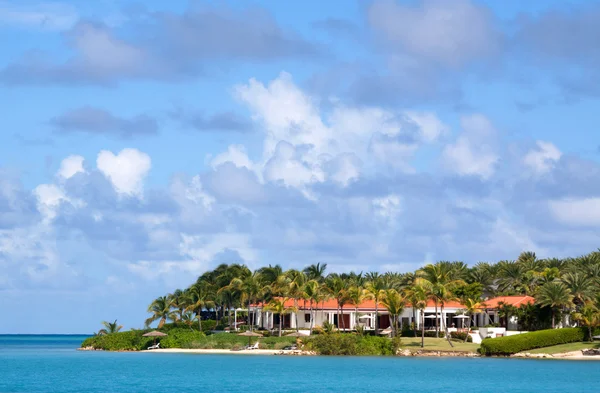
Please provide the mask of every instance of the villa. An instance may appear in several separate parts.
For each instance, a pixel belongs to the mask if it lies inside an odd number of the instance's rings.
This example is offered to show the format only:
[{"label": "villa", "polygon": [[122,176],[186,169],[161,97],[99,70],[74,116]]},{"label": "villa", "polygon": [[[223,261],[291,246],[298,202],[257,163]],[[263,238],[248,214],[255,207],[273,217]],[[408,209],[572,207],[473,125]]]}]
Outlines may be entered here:
[{"label": "villa", "polygon": [[[312,318],[312,327],[322,326],[326,321],[344,331],[356,330],[359,326],[367,330],[373,330],[375,326],[375,318],[379,318],[377,325],[381,330],[390,327],[390,315],[384,306],[380,304],[377,311],[373,300],[367,300],[357,306],[346,303],[339,311],[335,298],[317,304],[312,303],[312,313],[309,301],[299,300],[295,303],[294,299],[288,299],[285,303],[285,308],[297,308],[297,311],[281,316],[265,309],[264,305],[251,305],[250,312],[254,314],[253,321],[256,326],[269,330],[279,329],[279,324],[282,323],[282,329],[289,329],[310,330]],[[459,302],[448,302],[444,304],[443,313],[440,306],[436,307],[434,302],[430,300],[424,310],[424,322],[426,330],[435,330],[436,324],[442,329],[447,326],[450,331],[460,330],[468,326],[468,319],[465,315],[465,307]],[[482,327],[500,322],[499,309],[501,303],[517,307],[535,302],[534,298],[527,296],[506,296],[489,299],[484,302],[480,312],[472,316],[471,324],[472,328]],[[420,311],[409,306],[404,309],[400,319],[401,326],[410,326],[414,323],[416,329],[421,329],[422,316]],[[511,316],[508,322],[508,330],[516,330],[517,326],[516,316]]]}]

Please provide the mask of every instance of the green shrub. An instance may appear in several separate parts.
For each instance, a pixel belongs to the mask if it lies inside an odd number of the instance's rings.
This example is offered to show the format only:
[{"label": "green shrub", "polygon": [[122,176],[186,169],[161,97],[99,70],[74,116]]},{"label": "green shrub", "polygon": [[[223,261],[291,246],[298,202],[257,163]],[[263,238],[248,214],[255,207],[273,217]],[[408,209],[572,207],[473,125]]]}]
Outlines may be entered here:
[{"label": "green shrub", "polygon": [[98,349],[112,351],[128,351],[145,349],[149,346],[152,345],[153,339],[149,337],[142,337],[145,331],[137,330],[131,330],[133,331],[128,331],[90,337],[83,341],[81,345],[83,347],[93,347],[94,349]]},{"label": "green shrub", "polygon": [[466,337],[467,339],[467,342],[471,342],[473,341],[471,336],[469,334],[468,339],[467,336],[468,334],[465,332],[451,332],[450,335],[451,339],[453,339],[463,341],[464,341]]},{"label": "green shrub", "polygon": [[[414,330],[408,330],[406,329],[401,331],[401,336],[404,337],[421,337],[422,333],[420,329],[415,332]],[[436,337],[436,332],[434,331],[429,330],[425,331],[425,337]],[[439,333],[438,338],[444,338],[446,333],[442,330],[440,330]]]},{"label": "green shrub", "polygon": [[200,340],[205,337],[204,333],[194,330],[188,329],[171,329],[168,334],[168,336],[160,338],[160,344],[161,348],[191,348],[193,343]]},{"label": "green shrub", "polygon": [[312,337],[307,342],[307,347],[322,355],[391,355],[394,353],[392,341],[383,337],[369,336],[365,336],[347,333],[333,333],[331,334],[323,334]]},{"label": "green shrub", "polygon": [[202,321],[201,322],[202,328],[202,332],[204,332],[206,334],[210,333],[210,332],[216,328],[217,324],[215,320],[204,320]]},{"label": "green shrub", "polygon": [[479,350],[481,354],[489,356],[494,355],[509,355],[528,350],[562,344],[583,341],[586,336],[584,328],[564,328],[562,329],[550,329],[504,337],[484,339]]}]

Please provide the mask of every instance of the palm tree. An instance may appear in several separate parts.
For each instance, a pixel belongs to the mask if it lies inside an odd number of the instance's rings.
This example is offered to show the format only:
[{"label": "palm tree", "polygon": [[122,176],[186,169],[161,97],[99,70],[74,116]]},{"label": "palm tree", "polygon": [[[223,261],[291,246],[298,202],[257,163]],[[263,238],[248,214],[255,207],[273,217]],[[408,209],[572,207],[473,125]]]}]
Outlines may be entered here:
[{"label": "palm tree", "polygon": [[310,334],[312,335],[314,324],[314,320],[315,318],[313,310],[313,306],[317,306],[318,309],[318,303],[323,300],[324,294],[321,286],[317,280],[312,279],[305,283],[304,292],[305,296],[309,301],[310,325]]},{"label": "palm tree", "polygon": [[573,296],[567,286],[560,282],[550,282],[540,287],[540,288],[536,297],[536,302],[542,306],[551,308],[552,316],[552,328],[555,329],[555,315],[556,311],[560,311],[564,308],[572,305]]},{"label": "palm tree", "polygon": [[104,328],[99,330],[97,334],[99,335],[103,335],[115,333],[119,332],[123,327],[122,325],[118,325],[116,318],[115,321],[111,323],[112,322],[103,321],[102,324]]},{"label": "palm tree", "polygon": [[430,284],[428,281],[421,279],[417,279],[414,281],[414,285],[407,290],[407,297],[412,307],[414,313],[414,310],[418,310],[420,315],[421,337],[421,347],[424,348],[424,334],[425,328],[424,311],[427,306],[427,302],[429,297],[430,290],[428,286]]},{"label": "palm tree", "polygon": [[169,301],[171,302],[171,306],[177,310],[178,321],[182,319],[184,311],[187,306],[185,292],[180,289],[176,289],[173,293],[168,295]]},{"label": "palm tree", "polygon": [[573,318],[575,321],[588,328],[588,338],[591,343],[593,340],[593,329],[600,325],[600,311],[593,302],[589,301],[584,305],[579,312],[573,314]]},{"label": "palm tree", "polygon": [[255,272],[247,275],[242,278],[234,278],[229,285],[230,288],[241,293],[241,302],[247,304],[248,314],[248,323],[251,331],[253,330],[254,320],[250,320],[250,314],[251,302],[257,302],[262,292],[261,277],[260,273]]},{"label": "palm tree", "polygon": [[358,317],[358,306],[362,303],[368,298],[370,297],[369,293],[361,287],[357,286],[352,286],[347,291],[347,298],[350,304],[355,305],[355,326],[357,326],[359,322]]},{"label": "palm tree", "polygon": [[306,276],[307,280],[315,280],[319,282],[323,282],[325,275],[324,277],[325,270],[326,272],[327,265],[326,263],[322,264],[320,263],[316,263],[318,264],[313,264],[309,266],[304,269],[304,273]]},{"label": "palm tree", "polygon": [[378,310],[379,304],[386,288],[386,286],[384,282],[381,278],[376,272],[372,272],[367,274],[368,281],[365,286],[367,292],[375,302],[375,322],[374,324],[375,332],[378,333],[379,325],[379,317]]},{"label": "palm tree", "polygon": [[[437,317],[438,304],[441,308],[441,315],[443,315],[444,307],[445,303],[456,298],[452,293],[453,289],[460,285],[466,285],[465,281],[461,278],[467,274],[462,263],[454,263],[445,261],[441,261],[434,264],[428,264],[418,271],[419,277],[429,283],[426,287],[430,289],[430,295],[434,302],[436,316]],[[436,335],[439,335],[439,319],[436,318]],[[447,323],[444,323],[446,335],[448,335],[447,328]],[[452,346],[451,342],[448,337],[448,343]]]},{"label": "palm tree", "polygon": [[279,315],[279,323],[278,336],[281,337],[282,331],[283,319],[284,315],[288,314],[292,312],[296,312],[298,310],[294,307],[286,307],[285,303],[289,298],[276,298],[271,301],[265,308],[267,310]]},{"label": "palm tree", "polygon": [[188,289],[186,293],[188,306],[186,307],[186,311],[192,311],[196,314],[198,321],[198,326],[200,331],[202,331],[202,321],[201,313],[203,309],[207,309],[214,308],[215,304],[213,300],[211,300],[211,293],[208,286],[202,282],[197,282]]},{"label": "palm tree", "polygon": [[154,321],[159,320],[158,329],[162,328],[168,319],[173,320],[177,320],[177,314],[171,310],[171,304],[170,299],[166,296],[161,296],[153,301],[149,306],[147,311],[153,315],[145,320],[145,325],[148,326]]},{"label": "palm tree", "polygon": [[325,290],[329,293],[332,298],[336,299],[337,305],[338,324],[337,329],[345,329],[343,315],[343,307],[348,301],[347,295],[348,283],[337,274],[330,274],[326,279],[324,285]]},{"label": "palm tree", "polygon": [[[306,281],[306,277],[304,273],[297,270],[291,269],[286,272],[286,274],[289,279],[289,285],[288,292],[289,296],[293,299],[295,308],[298,309],[298,300],[305,297],[304,289],[304,285]],[[296,331],[298,332],[299,327],[298,320],[298,316],[296,312],[295,317],[295,321]]]},{"label": "palm tree", "polygon": [[200,319],[200,315],[195,315],[194,313],[187,311],[188,312],[184,312],[182,316],[179,320],[190,328],[190,330],[193,330],[192,327],[193,324],[195,319]]},{"label": "palm tree", "polygon": [[592,299],[594,292],[594,287],[592,279],[588,276],[578,272],[569,272],[564,275],[561,280],[569,289],[573,296],[573,300],[576,305],[583,305],[586,301]]},{"label": "palm tree", "polygon": [[465,298],[467,299],[462,299],[462,302],[465,307],[465,314],[469,316],[467,329],[466,336],[464,342],[466,343],[468,339],[470,330],[472,317],[476,314],[481,312],[482,304],[479,300],[474,299],[470,298]]},{"label": "palm tree", "polygon": [[392,337],[396,337],[398,328],[398,321],[401,315],[404,310],[406,303],[406,299],[399,293],[394,289],[388,289],[384,291],[381,301],[384,306],[385,306],[390,316],[392,324]]}]

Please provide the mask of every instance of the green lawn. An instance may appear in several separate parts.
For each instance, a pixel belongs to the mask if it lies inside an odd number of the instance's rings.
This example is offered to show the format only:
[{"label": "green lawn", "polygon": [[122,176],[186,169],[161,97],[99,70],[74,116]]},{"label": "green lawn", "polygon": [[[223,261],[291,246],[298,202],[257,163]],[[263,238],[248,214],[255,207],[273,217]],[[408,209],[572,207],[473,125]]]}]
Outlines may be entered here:
[{"label": "green lawn", "polygon": [[576,343],[571,343],[558,345],[526,351],[525,352],[536,354],[554,354],[568,352],[577,351],[585,349],[596,348],[600,348],[600,343],[578,342],[574,342]]},{"label": "green lawn", "polygon": [[[424,341],[425,343],[425,350],[453,351],[476,352],[479,347],[479,344],[467,343],[453,341],[454,347],[450,347],[450,346],[445,338],[440,338],[426,337]],[[402,349],[416,350],[421,349],[421,338],[407,337],[401,337],[401,345]]]}]

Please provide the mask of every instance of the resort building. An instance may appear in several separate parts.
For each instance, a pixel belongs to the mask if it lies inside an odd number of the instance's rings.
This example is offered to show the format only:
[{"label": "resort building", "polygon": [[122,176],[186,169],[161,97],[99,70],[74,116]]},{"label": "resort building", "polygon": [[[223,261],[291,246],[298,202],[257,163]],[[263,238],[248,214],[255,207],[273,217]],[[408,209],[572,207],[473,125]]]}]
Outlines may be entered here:
[{"label": "resort building", "polygon": [[[373,300],[367,300],[358,305],[345,304],[340,310],[335,299],[328,300],[311,305],[309,301],[288,299],[285,303],[285,308],[298,310],[281,315],[268,310],[264,305],[252,305],[250,309],[255,326],[269,330],[277,330],[281,322],[281,329],[289,329],[310,330],[312,320],[312,327],[322,326],[326,321],[344,331],[356,330],[359,326],[364,329],[372,331],[375,327],[375,318],[379,329],[387,329],[391,324],[389,313],[381,303],[377,308]],[[468,318],[472,318],[470,327],[475,328],[500,323],[499,307],[503,304],[519,307],[525,304],[533,303],[534,299],[529,296],[508,296],[494,298],[485,301],[479,313],[471,316],[465,316],[465,308],[460,302],[448,302],[444,304],[443,312],[431,299],[423,311],[424,319],[421,311],[407,305],[399,319],[401,327],[413,326],[417,329],[421,329],[421,321],[424,320],[425,330],[435,330],[437,324],[441,330],[447,326],[450,331],[460,330],[468,326]],[[513,315],[508,322],[508,330],[517,330],[517,318]]]}]

